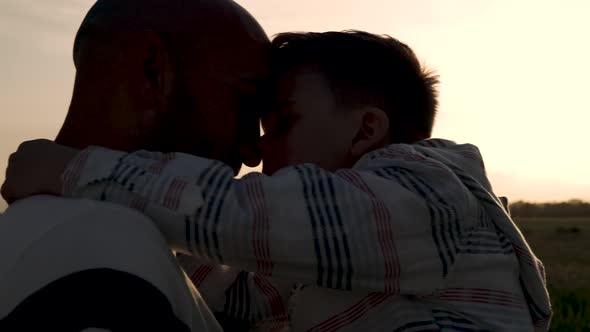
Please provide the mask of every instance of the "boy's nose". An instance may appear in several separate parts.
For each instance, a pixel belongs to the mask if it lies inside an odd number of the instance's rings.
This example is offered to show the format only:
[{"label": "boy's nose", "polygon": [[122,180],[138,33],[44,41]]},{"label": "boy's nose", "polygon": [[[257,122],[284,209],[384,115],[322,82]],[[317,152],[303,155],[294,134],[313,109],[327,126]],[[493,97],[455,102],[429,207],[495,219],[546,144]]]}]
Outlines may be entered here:
[{"label": "boy's nose", "polygon": [[266,134],[262,135],[258,141],[258,148],[262,155],[268,148],[268,138]]}]

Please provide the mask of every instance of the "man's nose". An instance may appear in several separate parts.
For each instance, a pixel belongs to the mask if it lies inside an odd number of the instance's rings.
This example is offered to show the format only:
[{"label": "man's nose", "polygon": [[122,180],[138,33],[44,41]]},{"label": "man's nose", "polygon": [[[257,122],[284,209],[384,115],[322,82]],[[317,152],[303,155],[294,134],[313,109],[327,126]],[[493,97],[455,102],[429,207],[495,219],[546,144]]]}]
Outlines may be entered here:
[{"label": "man's nose", "polygon": [[249,167],[253,167],[258,166],[261,162],[261,154],[258,146],[260,138],[260,126],[258,121],[253,121],[256,119],[248,119],[248,121],[241,123],[243,124],[239,127],[240,131],[240,138],[239,142],[240,146],[239,150],[242,160],[243,164]]}]

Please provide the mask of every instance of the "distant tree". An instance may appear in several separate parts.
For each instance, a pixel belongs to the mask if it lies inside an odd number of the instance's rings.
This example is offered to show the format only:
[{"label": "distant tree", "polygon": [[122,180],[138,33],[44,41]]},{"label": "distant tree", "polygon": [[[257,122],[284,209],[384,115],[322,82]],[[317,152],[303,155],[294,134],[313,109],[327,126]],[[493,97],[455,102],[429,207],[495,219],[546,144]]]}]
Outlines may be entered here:
[{"label": "distant tree", "polygon": [[586,202],[578,199],[573,199],[565,202],[534,203],[523,201],[518,201],[510,205],[510,209],[512,216],[517,217],[590,217],[590,202]]}]

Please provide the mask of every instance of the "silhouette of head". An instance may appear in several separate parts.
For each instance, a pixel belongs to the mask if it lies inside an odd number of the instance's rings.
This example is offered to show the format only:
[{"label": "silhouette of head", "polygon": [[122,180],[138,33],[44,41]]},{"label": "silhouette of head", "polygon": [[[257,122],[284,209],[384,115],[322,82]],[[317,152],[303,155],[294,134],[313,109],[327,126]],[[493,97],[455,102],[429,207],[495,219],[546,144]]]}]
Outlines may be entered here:
[{"label": "silhouette of head", "polygon": [[268,78],[270,42],[261,27],[249,13],[231,0],[98,0],[87,15],[77,34],[74,46],[74,61],[76,68],[76,78],[71,106],[57,142],[81,148],[91,144],[124,150],[148,149],[163,151],[177,151],[195,154],[224,161],[238,171],[242,161],[251,164],[258,164],[259,160],[253,149],[259,137],[258,118],[266,98],[262,93],[261,85]]},{"label": "silhouette of head", "polygon": [[408,46],[389,36],[381,36],[359,31],[312,33],[287,33],[276,36],[272,43],[273,70],[278,88],[277,102],[272,112],[264,116],[262,121],[265,134],[261,140],[265,173],[271,173],[284,166],[302,163],[313,163],[329,170],[350,167],[365,153],[391,143],[411,143],[430,137],[437,107],[436,76],[422,68],[414,53]]}]

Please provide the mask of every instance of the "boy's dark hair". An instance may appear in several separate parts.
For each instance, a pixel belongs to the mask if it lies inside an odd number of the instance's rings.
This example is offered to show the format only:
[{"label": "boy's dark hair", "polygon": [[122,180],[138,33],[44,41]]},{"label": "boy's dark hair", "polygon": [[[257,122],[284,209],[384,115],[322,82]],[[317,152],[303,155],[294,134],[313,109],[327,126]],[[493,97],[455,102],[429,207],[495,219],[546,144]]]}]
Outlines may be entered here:
[{"label": "boy's dark hair", "polygon": [[327,77],[339,104],[344,107],[371,106],[379,108],[388,114],[390,121],[390,135],[393,143],[412,143],[430,137],[438,104],[437,95],[438,76],[422,68],[413,51],[406,45],[388,35],[377,35],[359,31],[344,31],[345,32],[303,33],[284,33],[276,35],[273,41],[273,63],[277,74],[304,66],[314,66]]}]

